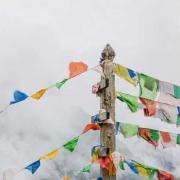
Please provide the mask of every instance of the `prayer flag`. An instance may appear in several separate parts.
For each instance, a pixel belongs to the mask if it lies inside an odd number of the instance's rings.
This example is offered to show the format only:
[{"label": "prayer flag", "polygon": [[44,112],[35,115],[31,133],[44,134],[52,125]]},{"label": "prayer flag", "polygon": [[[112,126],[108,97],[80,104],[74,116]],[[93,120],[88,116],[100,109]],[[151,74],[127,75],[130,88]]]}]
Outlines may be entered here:
[{"label": "prayer flag", "polygon": [[11,105],[22,101],[28,98],[28,95],[18,90],[17,89],[14,93],[14,101],[11,101],[10,104]]},{"label": "prayer flag", "polygon": [[125,161],[125,162],[128,166],[135,174],[139,174],[139,172],[137,168],[136,168],[134,163],[130,161]]},{"label": "prayer flag", "polygon": [[140,98],[141,103],[145,106],[144,111],[145,116],[152,116],[156,114],[157,108],[157,102],[143,98]]},{"label": "prayer flag", "polygon": [[180,146],[180,134],[178,134],[177,137],[177,144],[179,144]]},{"label": "prayer flag", "polygon": [[138,127],[139,126],[130,124],[124,123],[122,123],[120,124],[121,132],[125,138],[129,138],[138,134]]},{"label": "prayer flag", "polygon": [[51,160],[55,158],[59,153],[59,150],[53,150],[53,151],[49,153],[42,157],[40,157],[40,160]]},{"label": "prayer flag", "polygon": [[172,147],[176,147],[177,139],[177,135],[172,133],[164,132],[160,132],[161,136],[161,142],[163,147],[165,148]]},{"label": "prayer flag", "polygon": [[55,86],[59,89],[69,80],[67,79],[63,79],[65,80],[60,81],[55,84]]},{"label": "prayer flag", "polygon": [[141,163],[139,163],[135,161],[134,160],[136,168],[138,169],[139,173],[140,174],[145,177],[153,178],[155,174],[157,171],[155,168],[149,167]]},{"label": "prayer flag", "polygon": [[100,126],[98,124],[90,123],[92,124],[87,124],[84,129],[82,133],[84,134],[85,133],[89,131],[90,130],[100,130]]},{"label": "prayer flag", "polygon": [[119,75],[119,77],[124,79],[130,83],[135,86],[137,85],[137,79],[134,77],[136,77],[136,73],[133,71],[119,64],[116,64],[115,67],[115,72],[118,77]]},{"label": "prayer flag", "polygon": [[139,136],[141,137],[145,140],[151,144],[156,147],[158,146],[158,141],[154,138],[153,133],[153,132],[146,128],[139,128]]},{"label": "prayer flag", "polygon": [[77,145],[79,138],[79,136],[76,137],[69,141],[65,144],[63,146],[65,149],[71,152],[73,152],[75,149]]},{"label": "prayer flag", "polygon": [[124,93],[121,93],[117,92],[117,97],[120,101],[125,102],[131,111],[132,112],[137,112],[139,106],[138,103],[138,98],[134,96],[129,95]]},{"label": "prayer flag", "polygon": [[158,92],[159,82],[158,80],[140,73],[138,74],[140,86],[140,94],[139,96],[143,98],[146,98],[150,100],[155,100],[157,97]]},{"label": "prayer flag", "polygon": [[47,90],[47,88],[43,89],[42,89],[35,93],[36,94],[31,95],[32,98],[36,100],[39,100],[44,94]]},{"label": "prayer flag", "polygon": [[90,173],[91,172],[92,166],[90,163],[89,165],[88,165],[84,167],[80,170],[80,173]]},{"label": "prayer flag", "polygon": [[171,174],[167,172],[160,170],[158,170],[158,179],[161,180],[174,180],[174,176]]},{"label": "prayer flag", "polygon": [[124,161],[120,161],[119,166],[119,167],[121,170],[125,170],[124,163]]},{"label": "prayer flag", "polygon": [[70,180],[70,177],[69,176],[65,176],[64,175],[63,180]]},{"label": "prayer flag", "polygon": [[69,65],[69,78],[72,78],[86,71],[87,71],[88,67],[88,65],[83,63],[84,62],[71,62]]},{"label": "prayer flag", "polygon": [[180,86],[174,85],[174,94],[175,98],[180,99]]},{"label": "prayer flag", "polygon": [[40,160],[39,160],[35,162],[26,167],[24,168],[28,170],[33,174],[34,174],[40,166]]}]

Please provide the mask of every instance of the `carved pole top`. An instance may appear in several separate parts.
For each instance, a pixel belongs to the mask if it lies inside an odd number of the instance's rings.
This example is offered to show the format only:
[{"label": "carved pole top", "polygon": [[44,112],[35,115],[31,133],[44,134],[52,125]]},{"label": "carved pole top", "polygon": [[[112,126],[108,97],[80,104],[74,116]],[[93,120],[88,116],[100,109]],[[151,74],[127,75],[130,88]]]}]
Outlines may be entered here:
[{"label": "carved pole top", "polygon": [[115,52],[111,46],[109,45],[111,44],[107,44],[103,51],[102,51],[101,55],[102,59],[101,60],[102,62],[106,60],[108,60],[113,61],[115,56]]}]

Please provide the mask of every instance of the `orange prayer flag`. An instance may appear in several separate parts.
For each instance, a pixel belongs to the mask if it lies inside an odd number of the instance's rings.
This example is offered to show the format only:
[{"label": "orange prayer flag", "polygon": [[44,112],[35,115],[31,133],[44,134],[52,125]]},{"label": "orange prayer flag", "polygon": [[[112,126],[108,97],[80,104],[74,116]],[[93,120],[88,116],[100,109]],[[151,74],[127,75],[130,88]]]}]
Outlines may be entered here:
[{"label": "orange prayer flag", "polygon": [[88,65],[83,63],[84,62],[71,62],[69,65],[69,78],[72,78],[86,71],[87,71],[88,67]]},{"label": "orange prayer flag", "polygon": [[89,131],[90,130],[100,130],[100,126],[98,124],[90,123],[92,124],[87,124],[84,129],[83,132],[83,134]]},{"label": "orange prayer flag", "polygon": [[42,89],[30,96],[33,98],[37,100],[39,100],[44,94],[47,90],[47,89],[48,88]]}]

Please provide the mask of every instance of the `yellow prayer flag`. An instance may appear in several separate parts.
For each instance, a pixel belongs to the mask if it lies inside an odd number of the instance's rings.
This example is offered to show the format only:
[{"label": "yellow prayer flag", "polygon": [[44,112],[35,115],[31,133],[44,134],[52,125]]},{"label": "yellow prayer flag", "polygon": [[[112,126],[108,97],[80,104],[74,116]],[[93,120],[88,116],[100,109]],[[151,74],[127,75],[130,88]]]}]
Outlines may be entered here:
[{"label": "yellow prayer flag", "polygon": [[59,153],[59,150],[53,150],[53,151],[44,156],[39,159],[41,160],[51,160],[55,158]]},{"label": "yellow prayer flag", "polygon": [[136,165],[136,167],[140,174],[144,177],[149,177],[149,175],[147,169],[144,167]]},{"label": "yellow prayer flag", "polygon": [[47,88],[43,89],[42,89],[35,93],[36,94],[31,95],[31,97],[37,100],[39,100],[44,94],[47,90]]},{"label": "yellow prayer flag", "polygon": [[136,80],[131,78],[130,76],[127,68],[119,64],[116,64],[115,67],[115,71],[116,75],[120,76],[119,77],[124,79],[135,86],[137,85],[137,81]]},{"label": "yellow prayer flag", "polygon": [[70,177],[68,176],[64,176],[62,180],[70,180]]}]

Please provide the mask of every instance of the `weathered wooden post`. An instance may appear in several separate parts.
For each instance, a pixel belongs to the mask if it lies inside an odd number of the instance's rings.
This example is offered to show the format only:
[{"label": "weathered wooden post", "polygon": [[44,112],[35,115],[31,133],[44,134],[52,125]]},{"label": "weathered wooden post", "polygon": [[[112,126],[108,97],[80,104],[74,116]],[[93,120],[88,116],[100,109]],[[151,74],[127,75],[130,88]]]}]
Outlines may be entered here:
[{"label": "weathered wooden post", "polygon": [[[114,152],[115,150],[116,145],[115,144],[115,133],[114,129],[115,123],[115,80],[113,60],[115,56],[115,53],[111,46],[108,44],[107,44],[101,55],[102,57],[101,61],[104,74],[104,76],[101,76],[101,81],[104,80],[108,83],[108,86],[101,91],[99,95],[100,97],[100,108],[106,110],[106,112],[109,112],[110,118],[114,124],[108,123],[102,123],[101,128],[100,137],[100,141],[101,145],[105,146],[105,147],[109,148],[110,152]],[[101,168],[100,173],[103,178],[103,180],[116,180],[116,176],[109,176],[109,174],[107,170]]]}]

